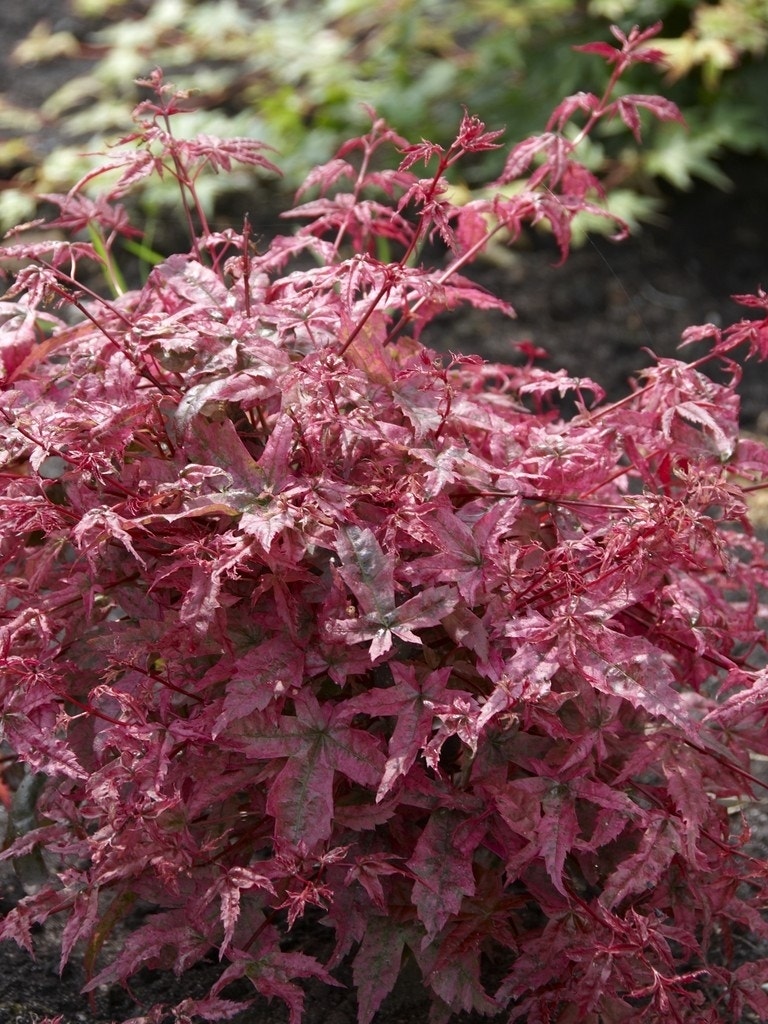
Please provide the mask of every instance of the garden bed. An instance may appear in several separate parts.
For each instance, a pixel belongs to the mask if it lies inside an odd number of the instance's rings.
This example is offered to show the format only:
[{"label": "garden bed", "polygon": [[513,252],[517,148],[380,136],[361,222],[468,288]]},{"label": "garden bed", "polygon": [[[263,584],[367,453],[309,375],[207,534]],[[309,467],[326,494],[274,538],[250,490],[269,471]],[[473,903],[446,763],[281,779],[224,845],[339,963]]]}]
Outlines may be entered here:
[{"label": "garden bed", "polygon": [[[518,309],[515,322],[478,312],[432,324],[427,342],[445,351],[476,352],[496,362],[511,356],[515,342],[527,340],[549,351],[551,366],[596,379],[613,398],[625,392],[628,377],[643,365],[642,347],[651,346],[660,355],[672,355],[681,330],[692,323],[728,323],[741,313],[727,296],[768,283],[763,242],[768,224],[766,185],[758,163],[738,160],[728,168],[736,186],[730,197],[701,186],[690,195],[670,200],[667,226],[645,230],[637,239],[617,248],[602,239],[587,245],[562,268],[554,268],[555,254],[545,240],[531,235],[526,246],[500,264],[489,261],[475,269],[474,278]],[[5,943],[0,949],[0,1019],[9,1024],[31,1024],[60,1015],[63,1024],[93,1024],[124,1019],[133,1009],[120,991],[97,992],[92,1007],[80,993],[83,978],[76,963],[59,976],[56,925],[39,932],[39,958],[34,968],[16,947]],[[218,966],[211,964],[191,972],[179,983],[165,974],[142,972],[133,987],[139,1002],[173,1002],[205,990]],[[356,1000],[349,990],[311,987],[305,1024],[353,1024]],[[378,1024],[401,1024],[423,1014],[422,993],[405,979],[376,1018]],[[742,387],[745,425],[762,429],[766,377],[763,369],[749,367]],[[260,1004],[234,1020],[265,1024],[286,1020],[284,1008]],[[308,915],[300,948],[306,952],[323,945],[323,932]],[[17,901],[21,889],[7,868],[2,875],[4,910]],[[222,222],[238,220],[236,201],[219,211]],[[272,230],[271,219],[260,223],[252,211],[256,233]],[[118,930],[109,941],[120,942]],[[753,819],[762,828],[762,817]]]}]

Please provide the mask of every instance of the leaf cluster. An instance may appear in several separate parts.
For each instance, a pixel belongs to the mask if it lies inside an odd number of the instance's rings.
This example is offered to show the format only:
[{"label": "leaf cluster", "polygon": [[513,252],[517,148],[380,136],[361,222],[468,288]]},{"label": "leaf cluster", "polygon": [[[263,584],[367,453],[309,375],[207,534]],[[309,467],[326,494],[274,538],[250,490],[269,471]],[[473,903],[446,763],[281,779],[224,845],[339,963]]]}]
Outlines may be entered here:
[{"label": "leaf cluster", "polygon": [[[269,165],[252,140],[178,139],[171,128],[182,98],[155,72],[131,137],[109,157],[113,184],[99,200],[87,199],[88,180],[57,200],[59,225],[100,224],[99,241],[18,241],[3,252],[20,270],[2,302],[0,724],[6,750],[38,778],[3,857],[49,870],[0,924],[0,935],[32,950],[34,925],[63,914],[61,965],[82,947],[94,988],[159,966],[183,973],[215,951],[222,973],[209,994],[135,1020],[227,1020],[243,1006],[227,990],[236,979],[288,1005],[293,1024],[301,1020],[304,977],[334,984],[333,969],[350,960],[362,1024],[369,1024],[409,957],[432,995],[435,1023],[462,1009],[519,1020],[714,1024],[768,1013],[768,959],[733,963],[738,936],[767,940],[765,865],[748,850],[749,828],[732,804],[753,794],[750,757],[766,750],[765,552],[746,519],[743,485],[762,486],[768,453],[738,434],[737,349],[762,359],[768,352],[768,296],[741,296],[756,315],[729,328],[693,327],[684,340],[710,345],[699,361],[657,360],[621,402],[605,403],[598,383],[540,369],[530,346],[509,366],[458,356],[444,362],[418,341],[427,322],[463,302],[509,309],[461,273],[496,234],[548,219],[566,258],[573,216],[600,207],[600,183],[577,159],[578,142],[610,118],[633,126],[639,109],[672,119],[678,111],[659,97],[613,92],[627,67],[655,60],[654,28],[584,47],[609,60],[609,88],[564,99],[544,134],[510,147],[497,186],[524,181],[514,194],[453,206],[444,177],[453,164],[500,146],[499,134],[466,113],[452,144],[409,143],[380,119],[309,176],[292,214],[303,225],[258,249],[246,221],[241,231],[211,229],[195,187],[206,162]],[[180,190],[184,220],[198,228],[189,251],[160,262],[140,289],[124,291],[115,273],[111,247],[127,227],[120,201],[148,173],[168,175]],[[293,944],[289,932],[305,914],[319,915],[336,939],[326,962]],[[420,248],[437,233],[452,254],[442,269],[423,266]],[[112,962],[98,959],[110,931],[124,918],[131,932]],[[89,263],[99,266],[114,295],[82,283]],[[710,362],[727,369],[728,383],[715,383],[703,371]],[[565,397],[577,403],[570,419],[559,410]]]},{"label": "leaf cluster", "polygon": [[[694,130],[690,135],[678,126],[649,127],[647,146],[639,156],[621,132],[596,133],[589,157],[591,169],[611,173],[616,211],[632,220],[651,218],[660,203],[654,182],[663,179],[686,189],[697,176],[727,187],[728,182],[717,161],[723,152],[766,151],[768,140],[764,115],[764,56],[768,25],[767,0],[721,0],[717,4],[647,0],[640,6],[625,0],[486,2],[469,7],[459,0],[394,0],[383,19],[380,7],[355,0],[280,2],[160,0],[151,4],[97,0],[72,0],[74,11],[84,19],[77,33],[42,22],[15,50],[14,61],[23,66],[44,66],[48,61],[78,62],[37,111],[0,105],[0,125],[6,138],[0,150],[0,162],[14,183],[0,194],[0,221],[6,228],[33,215],[36,194],[65,190],[93,163],[81,155],[129,130],[128,110],[141,97],[132,83],[158,63],[183,87],[198,90],[204,101],[187,117],[187,134],[250,135],[277,147],[288,187],[296,188],[315,164],[326,162],[350,131],[365,132],[367,103],[407,136],[449,139],[459,102],[465,102],[492,124],[513,126],[519,136],[537,130],[561,95],[584,87],[584,66],[571,52],[572,42],[609,36],[607,18],[628,30],[635,19],[665,20],[670,34],[659,42],[669,69],[669,92]],[[200,194],[209,213],[224,193],[244,189],[252,179],[243,172],[207,177]],[[488,156],[465,163],[458,184],[476,187],[499,169]],[[169,193],[159,180],[146,184],[142,199],[145,221],[168,205]],[[17,137],[17,124],[25,124],[25,136]],[[597,89],[597,77],[586,84]]]}]

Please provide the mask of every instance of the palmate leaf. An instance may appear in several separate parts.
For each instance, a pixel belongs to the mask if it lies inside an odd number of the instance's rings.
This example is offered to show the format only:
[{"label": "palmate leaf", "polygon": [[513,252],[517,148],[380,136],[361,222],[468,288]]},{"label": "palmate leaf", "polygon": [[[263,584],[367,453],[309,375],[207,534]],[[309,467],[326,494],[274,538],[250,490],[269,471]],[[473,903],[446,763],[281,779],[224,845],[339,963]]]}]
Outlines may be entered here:
[{"label": "palmate leaf", "polygon": [[362,614],[376,616],[381,623],[395,607],[394,580],[394,553],[385,554],[372,531],[368,528],[350,526],[340,530],[337,536],[337,548],[343,563],[339,573],[356,597]]},{"label": "palmate leaf", "polygon": [[253,408],[273,397],[276,393],[276,387],[269,378],[274,372],[273,367],[262,367],[261,372],[247,371],[232,374],[228,377],[205,382],[194,386],[188,390],[178,407],[176,415],[176,423],[181,433],[185,433],[199,414],[208,415],[212,418],[223,416],[222,412],[227,402],[233,402],[245,409]]},{"label": "palmate leaf", "polygon": [[405,932],[402,926],[389,918],[377,916],[371,918],[366,925],[365,935],[353,962],[353,979],[358,992],[358,1024],[369,1024],[384,999],[393,988],[401,969],[402,956],[405,945]]},{"label": "palmate leaf", "polygon": [[331,836],[334,813],[333,787],[334,769],[325,759],[322,741],[307,745],[301,756],[290,757],[270,786],[266,809],[275,821],[275,834],[278,839],[295,847],[302,843],[312,850]]},{"label": "palmate leaf", "polygon": [[235,660],[233,664],[227,666],[228,676],[228,685],[221,712],[215,723],[212,735],[215,740],[230,722],[239,720],[256,710],[264,711],[271,702],[300,687],[304,669],[304,654],[287,635],[267,639]]},{"label": "palmate leaf", "polygon": [[689,710],[674,687],[674,677],[660,650],[645,638],[626,636],[601,624],[599,628],[574,634],[570,659],[572,669],[582,675],[589,683],[602,692],[625,699],[635,708],[643,708],[651,717],[665,719],[680,729],[688,739],[699,742],[699,734],[690,718]]},{"label": "palmate leaf", "polygon": [[351,699],[349,707],[373,716],[393,716],[397,721],[389,742],[388,757],[376,795],[376,803],[380,802],[393,787],[398,778],[406,774],[427,745],[432,732],[436,706],[444,701],[447,682],[452,673],[451,667],[443,667],[419,679],[413,666],[392,661],[390,668],[394,681],[394,686],[370,690]]},{"label": "palmate leaf", "polygon": [[508,877],[513,878],[538,857],[543,857],[551,881],[559,892],[564,893],[563,870],[566,856],[575,845],[580,829],[572,799],[566,787],[562,787],[552,778],[527,778],[512,781],[502,788],[493,790],[493,797],[500,814],[512,831],[528,840],[528,844],[507,859],[505,870]]},{"label": "palmate leaf", "polygon": [[355,863],[348,871],[344,882],[348,885],[356,881],[363,887],[377,909],[386,914],[387,906],[383,885],[381,880],[383,876],[394,875],[407,875],[406,871],[389,863],[396,855],[383,853],[373,853],[357,857]]},{"label": "palmate leaf", "polygon": [[670,744],[666,748],[663,764],[663,769],[670,795],[676,807],[683,824],[681,832],[685,843],[685,852],[691,863],[695,863],[697,854],[697,843],[703,826],[712,812],[712,805],[702,783],[702,762],[706,760],[706,755],[702,758],[701,753],[682,743]]},{"label": "palmate leaf", "polygon": [[221,975],[211,990],[211,995],[217,997],[231,982],[241,978],[247,978],[259,994],[269,999],[279,997],[289,1008],[289,1024],[301,1024],[305,995],[304,990],[294,981],[301,978],[316,978],[326,985],[336,987],[340,985],[317,960],[303,953],[277,950],[268,950],[260,954],[237,951],[230,954],[231,964]]},{"label": "palmate leaf", "polygon": [[573,800],[566,786],[552,785],[542,796],[542,816],[537,828],[537,836],[540,852],[543,857],[550,879],[557,890],[564,895],[568,894],[563,879],[563,872],[566,858],[575,845],[580,829]]},{"label": "palmate leaf", "polygon": [[185,307],[190,305],[211,309],[221,309],[227,304],[228,291],[218,274],[198,261],[180,254],[174,254],[152,269],[152,283],[159,288],[168,289],[178,299],[182,300]]},{"label": "palmate leaf", "polygon": [[295,715],[284,714],[275,722],[271,715],[254,716],[243,725],[242,736],[236,736],[233,727],[229,730],[233,747],[251,759],[287,758],[271,785],[267,799],[267,811],[274,818],[276,839],[295,847],[302,845],[313,848],[331,835],[334,812],[333,786],[335,773],[340,772],[352,781],[368,787],[378,786],[384,767],[384,757],[377,739],[362,730],[350,727],[351,712],[343,708],[336,709],[328,705],[321,706],[311,693],[305,692],[294,697]]},{"label": "palmate leaf", "polygon": [[[200,998],[186,998],[173,1008],[178,1020],[198,1018],[207,1021],[219,1021],[228,1020],[242,1013],[244,1009],[252,1004],[253,1000],[237,1001],[211,996]],[[146,1015],[124,1022],[124,1024],[146,1024],[147,1020]]]},{"label": "palmate leaf", "polygon": [[663,121],[676,121],[684,126],[685,122],[679,109],[674,103],[660,96],[632,94],[627,94],[616,101],[615,108],[621,119],[630,129],[638,143],[641,138],[641,125],[639,113],[639,109],[645,109],[651,111],[654,117]]},{"label": "palmate leaf", "polygon": [[435,625],[451,613],[460,599],[451,587],[425,588],[414,597],[381,616],[376,612],[357,619],[339,620],[329,627],[329,639],[343,639],[350,643],[372,640],[369,650],[371,661],[375,661],[391,650],[394,635],[409,643],[420,644],[421,640],[414,630]]},{"label": "palmate leaf", "polygon": [[729,985],[730,991],[730,997],[735,1014],[740,1014],[744,1005],[748,1006],[763,1019],[768,1019],[768,993],[765,986],[765,976],[768,969],[768,960],[763,959],[746,963],[737,968]]},{"label": "palmate leaf", "polygon": [[220,947],[220,959],[232,943],[235,927],[240,916],[241,892],[256,888],[265,890],[273,895],[276,895],[274,888],[268,878],[249,868],[233,867],[218,878],[205,897],[212,899],[218,898],[220,905],[220,918],[224,931]]},{"label": "palmate leaf", "polygon": [[89,940],[96,930],[100,917],[98,901],[98,892],[94,889],[85,889],[76,895],[73,902],[72,912],[62,934],[59,970],[63,970],[69,959],[76,942],[81,939]]},{"label": "palmate leaf", "polygon": [[126,938],[116,959],[87,981],[83,991],[88,992],[96,990],[103,984],[123,981],[142,967],[175,967],[179,972],[200,961],[211,948],[210,938],[200,933],[192,924],[182,910],[176,909],[153,915],[139,928]]},{"label": "palmate leaf", "polygon": [[457,955],[449,960],[443,956],[443,949],[437,950],[434,946],[416,951],[416,956],[423,973],[428,980],[430,990],[436,994],[446,1006],[469,1013],[473,1012],[490,1016],[498,1013],[500,1006],[484,989],[481,978],[481,956],[477,943],[462,949],[457,949]]},{"label": "palmate leaf", "polygon": [[524,906],[529,897],[524,893],[512,894],[499,875],[480,871],[476,893],[463,901],[460,915],[449,921],[431,946],[414,951],[430,986],[446,1004],[467,1011],[492,1015],[498,1013],[502,1004],[491,998],[486,991],[481,974],[484,962],[482,951],[491,939],[502,948],[511,951],[519,951],[519,941],[512,928],[516,909]]},{"label": "palmate leaf", "polygon": [[[489,792],[502,817],[512,831],[528,840],[528,844],[508,859],[506,866],[507,876],[512,877],[540,857],[554,888],[565,897],[569,894],[563,875],[567,856],[575,850],[597,850],[615,839],[629,822],[642,817],[643,812],[627,795],[587,776],[578,776],[562,780],[545,776],[511,780],[502,787],[489,786]],[[601,809],[589,839],[584,836],[580,815],[584,818],[586,801]]]},{"label": "palmate leaf", "polygon": [[426,931],[422,946],[427,946],[452,915],[458,914],[464,896],[471,896],[476,892],[472,864],[474,850],[487,827],[482,823],[474,830],[469,842],[457,843],[457,833],[466,823],[463,815],[447,809],[438,809],[432,813],[426,826],[407,865],[416,878],[413,888],[413,901]]},{"label": "palmate leaf", "polygon": [[655,886],[664,873],[668,872],[673,858],[682,852],[683,843],[675,821],[663,815],[649,816],[649,821],[643,833],[636,853],[623,860],[608,879],[600,897],[601,904],[610,909],[619,905],[621,901],[632,894],[642,892]]},{"label": "palmate leaf", "polygon": [[408,642],[417,644],[421,642],[414,630],[433,626],[447,616],[458,603],[458,595],[449,587],[427,587],[400,605],[395,606],[394,565],[394,554],[385,554],[370,528],[346,527],[338,533],[337,544],[345,564],[337,570],[357,599],[363,614],[359,619],[338,620],[329,626],[329,640],[345,639],[349,644],[371,639],[370,660],[375,661],[390,650],[395,635]]},{"label": "palmate leaf", "polygon": [[[471,528],[456,515],[442,506],[436,512],[429,526],[435,531],[435,539],[439,544],[439,550],[437,554],[420,559],[418,567],[420,572],[434,571],[440,581],[456,580],[461,595],[470,607],[474,604],[479,590],[485,580],[484,565],[484,554],[475,530]],[[500,514],[500,502],[496,507]]]}]

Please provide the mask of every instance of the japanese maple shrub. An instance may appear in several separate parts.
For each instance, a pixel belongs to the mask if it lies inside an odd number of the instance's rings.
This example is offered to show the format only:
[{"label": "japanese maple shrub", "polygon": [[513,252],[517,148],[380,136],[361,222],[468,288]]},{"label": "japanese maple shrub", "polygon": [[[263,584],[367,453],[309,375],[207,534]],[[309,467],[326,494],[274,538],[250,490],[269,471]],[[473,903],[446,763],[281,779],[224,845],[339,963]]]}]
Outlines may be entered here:
[{"label": "japanese maple shrub", "polygon": [[[263,147],[249,140],[181,139],[171,126],[185,99],[154,73],[132,137],[110,157],[110,191],[90,199],[86,181],[55,201],[68,241],[14,241],[4,253],[22,264],[2,303],[2,726],[6,753],[44,780],[32,823],[19,827],[3,855],[48,871],[0,924],[0,936],[32,949],[32,925],[63,914],[61,964],[82,947],[94,986],[127,980],[142,966],[188,970],[214,950],[222,970],[209,994],[135,1018],[145,1022],[229,1019],[241,1008],[230,983],[245,978],[255,994],[280,997],[301,1020],[304,977],[335,984],[332,971],[346,958],[358,991],[360,1024],[368,1024],[410,957],[432,995],[435,1022],[462,1008],[533,1022],[729,1022],[768,1018],[768,958],[733,962],[738,940],[767,940],[765,864],[753,856],[738,799],[754,794],[749,753],[768,753],[762,611],[766,551],[749,529],[742,487],[759,486],[768,466],[765,448],[739,436],[735,351],[768,355],[768,294],[740,297],[758,315],[727,328],[692,327],[684,340],[709,343],[696,361],[658,360],[619,402],[605,403],[598,383],[539,368],[531,345],[515,366],[436,356],[418,340],[430,319],[462,302],[511,310],[459,273],[497,233],[548,220],[565,258],[573,216],[602,210],[600,184],[576,159],[579,144],[598,122],[620,117],[639,136],[641,111],[667,119],[679,116],[665,99],[615,91],[627,66],[659,56],[647,43],[658,27],[581,48],[607,58],[612,70],[603,96],[582,92],[563,101],[543,133],[510,149],[496,199],[455,207],[446,198],[445,174],[458,159],[500,145],[499,136],[467,113],[451,146],[406,143],[378,120],[305,183],[318,191],[291,212],[308,223],[258,249],[247,221],[242,231],[213,231],[195,202],[197,175],[239,161],[270,169]],[[125,291],[115,268],[114,241],[130,230],[120,199],[132,184],[155,172],[177,178],[193,248],[154,267],[141,289]],[[286,934],[309,907],[336,935],[328,958],[286,943]],[[130,935],[112,962],[97,961],[108,932],[123,918]],[[422,243],[439,234],[450,253],[442,268],[421,265]],[[724,367],[729,383],[712,383],[705,364]],[[576,415],[560,412],[560,396],[575,399]]]}]

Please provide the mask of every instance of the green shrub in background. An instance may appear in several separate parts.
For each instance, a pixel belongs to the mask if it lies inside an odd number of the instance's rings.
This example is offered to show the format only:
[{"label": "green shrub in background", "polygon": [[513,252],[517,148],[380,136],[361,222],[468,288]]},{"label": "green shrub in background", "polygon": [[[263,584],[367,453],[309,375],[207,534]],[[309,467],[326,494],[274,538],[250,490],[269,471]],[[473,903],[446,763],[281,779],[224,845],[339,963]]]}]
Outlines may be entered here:
[{"label": "green shrub in background", "polygon": [[[91,65],[52,94],[37,113],[37,128],[25,139],[15,138],[10,125],[30,122],[0,98],[0,130],[5,126],[5,141],[0,147],[0,174],[13,180],[0,194],[0,221],[7,227],[34,215],[35,194],[66,190],[88,167],[82,152],[101,148],[105,137],[124,135],[131,101],[140,97],[133,80],[161,64],[178,84],[208,96],[207,108],[188,115],[188,134],[246,135],[263,139],[279,150],[286,194],[291,192],[312,166],[329,158],[341,140],[368,125],[367,104],[404,134],[447,139],[453,137],[463,101],[492,124],[524,135],[540,125],[561,94],[600,87],[570,48],[608,30],[609,20],[628,28],[636,21],[664,20],[671,96],[682,109],[690,127],[650,126],[641,154],[626,131],[596,138],[587,159],[612,180],[613,210],[631,221],[650,218],[659,203],[656,184],[660,178],[686,189],[697,176],[727,187],[718,159],[726,151],[768,152],[768,118],[765,107],[768,0],[639,0],[479,0],[471,5],[459,0],[166,0],[71,0],[71,12],[86,21],[79,36],[41,24],[14,52],[18,64],[87,57]],[[253,188],[247,173],[200,183],[203,202],[213,208],[219,189]],[[467,170],[463,188],[489,175],[488,165]],[[144,197],[148,210],[164,205],[162,186]]]}]

